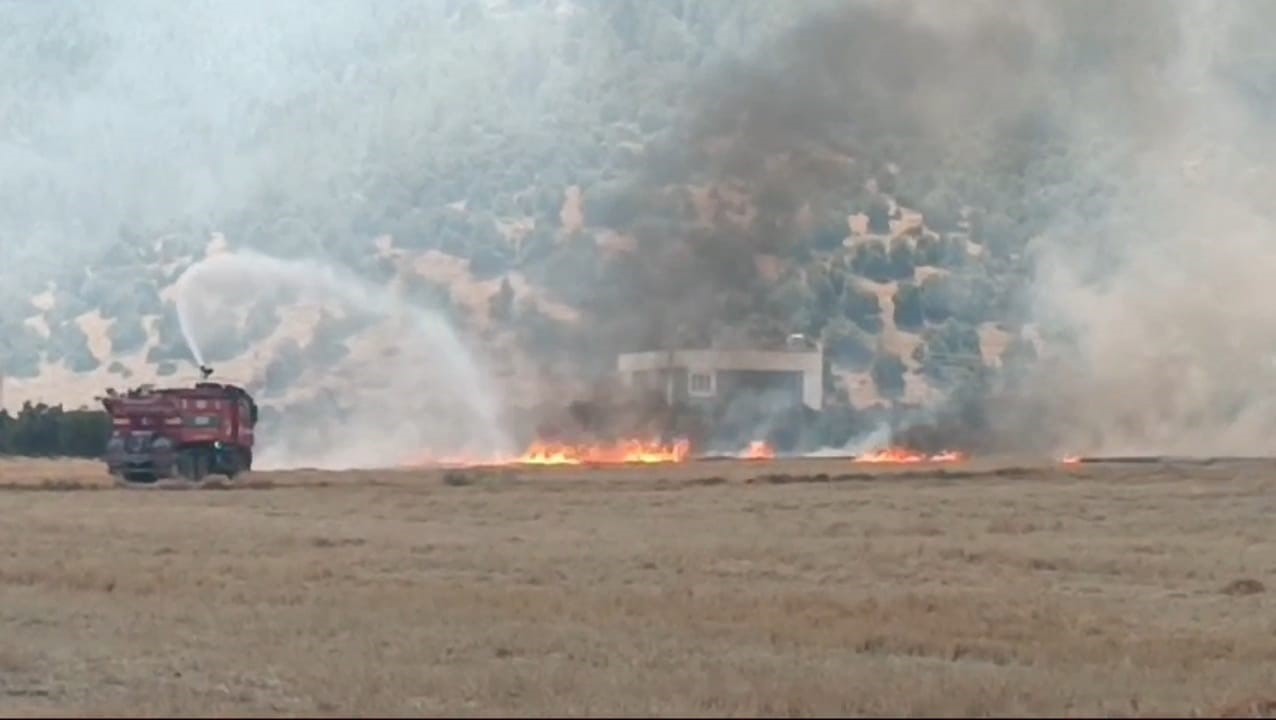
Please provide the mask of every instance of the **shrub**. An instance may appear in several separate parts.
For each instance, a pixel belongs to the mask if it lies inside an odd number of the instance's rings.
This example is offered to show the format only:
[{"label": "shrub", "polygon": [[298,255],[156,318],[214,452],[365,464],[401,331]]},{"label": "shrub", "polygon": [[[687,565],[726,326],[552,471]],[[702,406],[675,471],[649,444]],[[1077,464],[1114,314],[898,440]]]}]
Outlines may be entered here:
[{"label": "shrub", "polygon": [[905,378],[906,366],[896,355],[886,352],[879,352],[873,364],[870,372],[880,395],[889,399],[896,400],[902,397],[905,389]]},{"label": "shrub", "polygon": [[917,286],[911,283],[900,283],[894,297],[894,320],[897,327],[904,330],[914,331],[919,330],[924,326],[925,320],[922,307],[921,294]]},{"label": "shrub", "polygon": [[134,315],[117,317],[111,325],[108,333],[111,344],[111,352],[117,354],[129,353],[140,349],[146,344],[149,338],[140,316]]},{"label": "shrub", "polygon": [[862,371],[870,366],[874,358],[874,349],[865,334],[843,319],[835,319],[826,326],[823,336],[824,351],[839,366]]},{"label": "shrub", "polygon": [[877,282],[888,282],[893,279],[893,272],[887,250],[879,243],[875,241],[867,241],[857,245],[852,255],[851,268],[856,274]]}]

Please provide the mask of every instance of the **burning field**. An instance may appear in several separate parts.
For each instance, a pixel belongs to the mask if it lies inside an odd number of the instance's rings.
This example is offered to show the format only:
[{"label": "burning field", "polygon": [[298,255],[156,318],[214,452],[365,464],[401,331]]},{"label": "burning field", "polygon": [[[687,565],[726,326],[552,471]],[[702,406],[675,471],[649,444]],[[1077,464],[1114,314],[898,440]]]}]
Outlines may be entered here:
[{"label": "burning field", "polygon": [[827,458],[868,465],[889,464],[956,464],[969,459],[967,454],[955,450],[929,454],[900,447],[891,447],[859,454],[831,455],[826,453],[812,454],[780,454],[764,441],[754,441],[734,454],[694,454],[690,441],[682,440],[666,443],[656,440],[625,440],[610,443],[584,444],[534,442],[521,455],[506,457],[431,456],[427,454],[407,459],[404,466],[422,468],[463,468],[537,466],[577,466],[594,467],[679,464],[699,461],[732,459],[756,461],[771,461],[780,459]]}]

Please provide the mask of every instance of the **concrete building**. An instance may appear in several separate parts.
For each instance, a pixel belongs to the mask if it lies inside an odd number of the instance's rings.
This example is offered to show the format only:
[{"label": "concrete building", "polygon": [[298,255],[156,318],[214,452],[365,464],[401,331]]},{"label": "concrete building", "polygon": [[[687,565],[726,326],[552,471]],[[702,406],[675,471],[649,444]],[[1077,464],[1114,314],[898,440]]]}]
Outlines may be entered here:
[{"label": "concrete building", "polygon": [[793,400],[816,412],[821,411],[824,391],[822,348],[795,335],[783,349],[771,350],[749,349],[691,349],[629,353],[618,356],[618,372],[622,381],[631,387],[663,391],[669,403],[711,404],[728,400],[734,396],[759,391],[791,393]]}]

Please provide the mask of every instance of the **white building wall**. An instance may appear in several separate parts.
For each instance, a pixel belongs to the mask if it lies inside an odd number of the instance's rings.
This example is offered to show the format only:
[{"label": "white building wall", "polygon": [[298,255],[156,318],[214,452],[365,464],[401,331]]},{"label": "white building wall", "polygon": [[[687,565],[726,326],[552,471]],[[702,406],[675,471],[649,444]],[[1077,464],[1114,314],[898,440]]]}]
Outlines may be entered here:
[{"label": "white building wall", "polygon": [[802,373],[803,403],[814,411],[822,410],[823,388],[823,371],[822,352],[818,351],[700,350],[678,350],[623,354],[618,357],[618,371],[627,378],[637,371],[682,368],[692,372],[702,372],[712,375],[721,370],[796,372]]}]

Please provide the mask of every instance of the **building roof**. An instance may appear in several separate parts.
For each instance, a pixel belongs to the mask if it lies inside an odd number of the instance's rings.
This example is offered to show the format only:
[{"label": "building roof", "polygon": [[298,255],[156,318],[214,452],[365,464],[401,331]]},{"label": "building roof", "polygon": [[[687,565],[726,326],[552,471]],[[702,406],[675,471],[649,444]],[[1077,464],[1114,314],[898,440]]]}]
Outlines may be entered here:
[{"label": "building roof", "polygon": [[618,369],[622,372],[628,372],[673,367],[691,367],[708,370],[748,370],[822,373],[822,354],[817,350],[806,349],[802,350],[791,349],[771,350],[747,349],[737,350],[716,348],[710,349],[661,350],[618,355]]},{"label": "building roof", "polygon": [[643,355],[655,352],[695,353],[710,352],[800,353],[805,354],[822,352],[821,344],[801,334],[793,334],[783,341],[777,342],[760,341],[756,339],[729,339],[721,338],[706,346],[691,346],[661,349],[653,349],[624,353],[620,355]]}]

